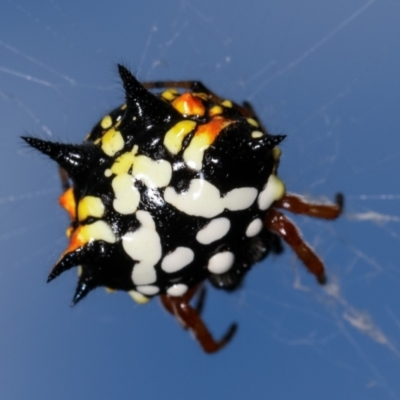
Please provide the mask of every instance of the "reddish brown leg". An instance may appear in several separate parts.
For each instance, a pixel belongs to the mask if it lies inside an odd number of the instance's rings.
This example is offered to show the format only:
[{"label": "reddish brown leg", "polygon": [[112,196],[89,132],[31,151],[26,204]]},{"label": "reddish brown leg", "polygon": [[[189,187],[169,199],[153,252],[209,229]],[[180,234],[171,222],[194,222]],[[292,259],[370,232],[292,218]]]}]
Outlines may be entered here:
[{"label": "reddish brown leg", "polygon": [[292,248],[298,257],[304,264],[309,271],[316,276],[317,280],[320,284],[326,284],[326,279],[324,266],[321,260],[310,247],[302,238],[298,230],[292,221],[280,212],[272,208],[268,212],[268,213],[264,223],[267,229],[276,233]]},{"label": "reddish brown leg", "polygon": [[307,202],[301,197],[297,195],[293,194],[285,194],[281,200],[275,202],[273,206],[275,207],[284,209],[293,213],[298,214],[309,216],[317,218],[328,219],[335,219],[339,217],[343,210],[344,199],[342,194],[337,194],[335,200],[335,204],[325,204],[311,203]]},{"label": "reddish brown leg", "polygon": [[63,191],[65,191],[70,188],[69,180],[67,172],[63,168],[59,167],[58,170],[59,170],[59,174]]},{"label": "reddish brown leg", "polygon": [[[190,306],[189,302],[197,291],[198,287],[194,287],[187,292],[184,296],[179,297],[175,297],[165,294],[160,296],[162,303],[166,310],[176,317],[181,323],[185,329],[189,329],[194,335],[206,353],[213,353],[218,351],[224,347],[232,338],[237,328],[236,324],[232,324],[226,333],[220,341],[215,341],[199,315],[198,311]],[[204,299],[204,295],[200,294],[200,299],[197,307],[202,308],[202,303]]]},{"label": "reddish brown leg", "polygon": [[[198,301],[195,308],[198,314],[201,314],[204,304],[205,295],[205,291],[204,287],[201,287]],[[188,304],[193,298],[201,286],[199,285],[188,290],[183,297]],[[162,301],[163,307],[171,314],[175,316],[174,309],[172,305],[172,302],[168,299],[172,299],[173,297],[165,295],[164,296],[166,297],[165,301],[166,302]],[[187,326],[183,326],[184,330],[189,328]]]}]

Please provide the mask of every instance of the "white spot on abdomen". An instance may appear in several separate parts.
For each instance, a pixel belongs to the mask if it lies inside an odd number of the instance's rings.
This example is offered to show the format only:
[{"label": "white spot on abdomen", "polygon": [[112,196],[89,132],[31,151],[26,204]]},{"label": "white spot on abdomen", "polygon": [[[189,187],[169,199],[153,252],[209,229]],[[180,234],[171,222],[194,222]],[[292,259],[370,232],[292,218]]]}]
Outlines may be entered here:
[{"label": "white spot on abdomen", "polygon": [[249,208],[253,203],[256,198],[258,193],[255,188],[247,187],[242,188],[234,189],[227,193],[223,199],[225,208],[226,208],[232,211],[243,210]]},{"label": "white spot on abdomen", "polygon": [[[133,268],[132,277],[133,283],[136,285],[147,285],[156,282],[156,272],[154,267],[161,257],[162,252],[161,241],[156,229],[154,221],[149,212],[141,210],[136,212],[136,216],[141,225],[136,231],[125,234],[122,238],[122,244],[125,251],[133,260],[137,261]],[[138,288],[136,289],[144,294],[148,294]]]},{"label": "white spot on abdomen", "polygon": [[167,289],[167,294],[171,296],[177,297],[181,296],[186,293],[188,289],[187,285],[183,284],[174,284],[174,285]]},{"label": "white spot on abdomen", "polygon": [[161,268],[166,272],[171,273],[178,271],[193,261],[194,257],[194,253],[190,248],[184,247],[177,247],[175,250],[165,256],[161,264]]},{"label": "white spot on abdomen", "polygon": [[141,285],[143,286],[139,286],[135,289],[139,292],[145,295],[151,296],[156,294],[159,292],[159,288],[157,286],[151,285]]},{"label": "white spot on abdomen", "polygon": [[285,193],[285,188],[284,184],[275,174],[271,174],[264,188],[260,193],[258,199],[258,205],[261,210],[266,210],[271,206],[273,202],[282,198]]},{"label": "white spot on abdomen", "polygon": [[262,219],[256,218],[258,219],[254,219],[248,226],[246,230],[246,236],[248,237],[252,237],[256,235],[261,231],[263,224],[261,220]]},{"label": "white spot on abdomen", "polygon": [[219,190],[214,186],[205,180],[201,179],[193,179],[190,183],[189,190],[180,194],[176,193],[175,189],[169,187],[165,189],[164,196],[165,201],[169,203],[179,210],[190,215],[211,218],[219,214],[224,211],[223,203],[221,200]]},{"label": "white spot on abdomen", "polygon": [[265,135],[260,131],[253,131],[251,135],[253,137],[251,138],[257,139],[262,137]]},{"label": "white spot on abdomen", "polygon": [[198,216],[208,218],[212,218],[223,212],[225,208],[234,211],[246,209],[252,205],[257,195],[257,190],[254,188],[242,188],[234,189],[227,193],[225,197],[221,197],[219,190],[214,185],[203,179],[193,179],[190,183],[189,189],[185,192],[178,194],[172,187],[167,187],[164,193],[164,200],[169,203],[179,210],[189,215]]},{"label": "white spot on abdomen", "polygon": [[233,264],[234,260],[234,255],[232,252],[226,251],[225,252],[221,252],[216,254],[211,257],[208,263],[207,267],[209,271],[215,274],[222,274],[226,272],[230,269]]},{"label": "white spot on abdomen", "polygon": [[149,188],[159,188],[164,187],[168,185],[171,179],[172,173],[172,169],[171,165],[168,161],[164,160],[155,160],[143,155],[135,156],[134,160],[132,173],[133,177],[140,180]]},{"label": "white spot on abdomen", "polygon": [[127,173],[116,176],[112,181],[112,187],[114,192],[115,198],[113,202],[113,206],[116,211],[121,214],[125,215],[132,214],[136,211],[140,201],[140,194],[138,190],[134,185],[133,177]]},{"label": "white spot on abdomen", "polygon": [[197,233],[196,239],[199,243],[207,245],[215,241],[220,239],[226,235],[230,228],[230,221],[226,218],[216,218],[208,223],[208,224]]}]

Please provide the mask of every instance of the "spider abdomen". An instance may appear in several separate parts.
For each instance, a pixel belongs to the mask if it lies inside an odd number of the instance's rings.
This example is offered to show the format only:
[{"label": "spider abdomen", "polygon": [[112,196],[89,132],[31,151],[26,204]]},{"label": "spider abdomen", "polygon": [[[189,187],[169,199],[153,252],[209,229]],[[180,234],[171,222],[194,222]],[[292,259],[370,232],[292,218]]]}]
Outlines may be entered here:
[{"label": "spider abdomen", "polygon": [[121,65],[120,72],[126,94],[126,103],[105,116],[93,129],[81,146],[62,145],[26,137],[28,143],[55,159],[67,172],[74,185],[61,198],[61,203],[70,213],[72,222],[69,232],[70,244],[50,274],[50,280],[75,265],[82,266],[74,302],[78,301],[92,289],[99,286],[128,291],[132,290],[146,297],[164,293],[180,297],[188,290],[209,277],[216,286],[228,289],[237,286],[245,272],[268,252],[272,233],[268,234],[263,226],[263,220],[268,206],[284,194],[283,184],[277,179],[267,185],[277,166],[276,147],[284,136],[272,136],[262,130],[258,123],[228,101],[219,102],[206,91],[190,91],[182,93],[169,89],[158,95],[149,92]]}]

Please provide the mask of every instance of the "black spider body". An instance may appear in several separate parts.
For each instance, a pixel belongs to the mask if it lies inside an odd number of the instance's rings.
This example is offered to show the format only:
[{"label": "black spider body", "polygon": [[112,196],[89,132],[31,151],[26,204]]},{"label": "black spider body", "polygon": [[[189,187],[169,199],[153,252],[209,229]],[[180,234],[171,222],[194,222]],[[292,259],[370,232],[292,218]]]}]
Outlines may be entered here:
[{"label": "black spider body", "polygon": [[[220,341],[214,340],[200,316],[205,292],[201,291],[197,307],[192,309],[190,302],[202,282],[208,280],[217,288],[232,290],[238,287],[253,264],[261,260],[271,251],[279,253],[282,237],[321,285],[327,282],[323,262],[302,238],[295,224],[278,209],[317,218],[336,219],[343,210],[343,196],[338,193],[335,204],[320,204],[306,201],[300,196],[286,193],[284,184],[277,176],[280,152],[278,145],[285,136],[272,136],[260,125],[250,105],[246,103],[242,106],[221,99],[198,82],[160,82],[141,85],[125,67],[118,66],[125,91],[126,103],[108,114],[94,127],[81,145],[71,145],[50,142],[24,136],[26,142],[59,163],[65,191],[59,201],[69,214],[72,221],[67,233],[69,245],[50,273],[48,281],[74,266],[79,266],[79,281],[73,300],[73,305],[97,286],[126,291],[137,301],[142,303],[159,294],[163,306],[194,334],[205,352],[216,352],[229,342],[236,330],[236,324],[232,324]],[[159,93],[150,93],[149,89],[170,88]],[[188,90],[179,93],[174,87]]]},{"label": "black spider body", "polygon": [[26,138],[29,144],[53,158],[68,174],[74,185],[59,199],[71,215],[70,244],[50,274],[49,281],[71,267],[81,265],[81,271],[74,302],[78,301],[92,289],[98,286],[127,291],[134,291],[141,300],[160,294],[179,296],[208,278],[217,287],[230,290],[237,287],[252,265],[266,256],[269,250],[278,250],[280,246],[279,238],[262,225],[269,205],[284,195],[284,187],[275,174],[279,158],[276,146],[284,137],[269,135],[245,109],[211,95],[200,83],[182,94],[172,89],[154,95],[141,85],[125,68],[120,66],[120,73],[126,94],[126,104],[112,111],[95,126],[82,145],[67,145]]}]

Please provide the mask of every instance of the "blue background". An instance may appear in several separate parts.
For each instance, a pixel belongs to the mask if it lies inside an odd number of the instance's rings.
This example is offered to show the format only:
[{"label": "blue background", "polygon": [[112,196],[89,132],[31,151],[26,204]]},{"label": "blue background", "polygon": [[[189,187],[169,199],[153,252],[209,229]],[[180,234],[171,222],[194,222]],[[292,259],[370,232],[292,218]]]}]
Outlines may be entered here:
[{"label": "blue background", "polygon": [[[0,182],[0,399],[189,399],[400,399],[399,205],[400,1],[388,0],[227,1],[123,1],[72,2],[67,1],[2,1],[0,17],[0,121],[1,127]],[[60,187],[55,164],[24,146],[19,136],[25,133],[66,142],[80,142],[98,118],[124,100],[115,65],[124,61],[142,80],[199,79],[222,96],[238,101],[250,100],[271,133],[287,133],[279,174],[292,192],[332,198],[338,190],[346,195],[346,213],[337,223],[296,218],[303,234],[325,260],[331,284],[321,289],[288,249],[283,256],[266,260],[250,273],[243,289],[231,295],[210,290],[204,317],[217,338],[232,321],[240,323],[237,335],[228,347],[214,357],[203,354],[198,346],[160,306],[157,299],[144,306],[137,305],[124,293],[109,295],[99,288],[73,309],[68,306],[75,288],[76,274],[73,270],[46,286],[46,275],[68,242],[63,234],[69,220],[57,203]]]}]

